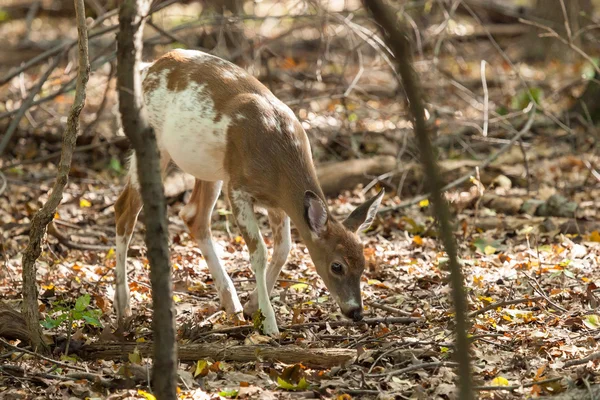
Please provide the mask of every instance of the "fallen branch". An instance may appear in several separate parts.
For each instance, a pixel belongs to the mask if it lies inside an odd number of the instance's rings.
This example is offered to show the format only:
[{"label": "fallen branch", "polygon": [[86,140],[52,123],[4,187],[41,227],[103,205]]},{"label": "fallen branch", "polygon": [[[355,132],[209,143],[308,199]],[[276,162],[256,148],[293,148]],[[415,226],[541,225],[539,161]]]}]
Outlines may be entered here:
[{"label": "fallen branch", "polygon": [[469,315],[470,318],[472,318],[491,310],[495,310],[497,308],[506,306],[511,305],[532,302],[536,302],[545,299],[541,296],[537,296],[535,297],[525,298],[510,300],[506,300],[494,303],[472,312]]},{"label": "fallen branch", "polygon": [[105,388],[117,388],[121,386],[123,381],[107,379],[95,374],[84,372],[79,372],[62,375],[57,375],[45,373],[35,373],[18,366],[12,365],[0,365],[0,371],[6,371],[15,372],[31,378],[37,378],[45,380],[78,381],[84,379],[100,385]]},{"label": "fallen branch", "polygon": [[527,383],[521,385],[503,386],[478,386],[474,387],[475,390],[480,391],[511,391],[523,388],[532,387],[536,385],[542,385],[562,380],[565,377],[553,377],[555,378],[544,379],[546,380],[535,381]]},{"label": "fallen branch", "polygon": [[89,372],[85,368],[79,367],[74,365],[61,362],[34,352],[26,349],[14,346],[2,339],[0,339],[0,343],[7,347],[19,352],[25,353],[44,360],[61,367],[67,368],[84,372]]},{"label": "fallen branch", "polygon": [[346,189],[351,189],[361,183],[365,184],[371,181],[373,177],[392,171],[396,167],[397,163],[395,157],[389,156],[379,156],[373,158],[349,160],[321,165],[317,166],[317,171],[318,179],[324,192],[328,196],[336,196],[342,191]]},{"label": "fallen branch", "polygon": [[456,367],[459,365],[455,362],[441,361],[437,361],[435,362],[431,362],[416,364],[400,369],[391,371],[386,373],[371,374],[367,376],[375,378],[380,377],[378,378],[385,377],[387,381],[392,377],[417,370],[424,369],[432,369],[442,367]]},{"label": "fallen branch", "polygon": [[[420,321],[420,318],[408,317],[384,317],[382,318],[367,318],[361,321],[344,320],[338,321],[314,322],[281,326],[280,327],[281,330],[296,330],[315,327],[324,328],[328,326],[332,328],[341,327],[368,325],[407,323],[412,323]],[[230,334],[246,332],[254,329],[253,325],[245,325],[243,326],[232,327],[209,331],[200,333],[193,338],[193,340],[197,340],[198,338],[215,334]]]},{"label": "fallen branch", "polygon": [[371,301],[364,303],[370,307],[386,311],[393,314],[400,315],[408,317],[410,317],[412,314],[403,310],[386,305],[377,303],[375,302],[369,302]]},{"label": "fallen branch", "polygon": [[[200,359],[211,359],[215,361],[246,362],[262,361],[273,362],[280,362],[288,364],[294,364],[301,363],[307,367],[326,369],[349,363],[357,356],[356,350],[348,349],[334,349],[302,348],[295,346],[272,347],[259,345],[221,346],[212,342],[211,344],[182,344],[178,346],[177,354],[180,361],[196,361]],[[96,344],[85,345],[76,353],[85,360],[118,360],[127,359],[129,354],[138,351],[142,357],[152,357],[154,343],[138,343],[106,344],[94,343]]]},{"label": "fallen branch", "polygon": [[[524,127],[506,144],[496,152],[492,154],[471,172],[462,176],[441,188],[442,192],[449,190],[469,180],[471,176],[476,174],[477,169],[481,170],[487,167],[501,155],[507,151],[524,135],[529,131],[533,123],[535,115],[536,107],[534,103],[530,103],[530,111],[529,109],[530,116]],[[430,197],[430,194],[428,193],[400,203],[396,205],[379,209],[379,213],[382,213],[396,210],[414,205]]]},{"label": "fallen branch", "polygon": [[592,232],[596,230],[600,230],[600,221],[594,220],[575,219],[554,217],[550,218],[542,217],[510,216],[494,216],[490,217],[479,217],[475,223],[475,228],[484,231],[495,230],[507,232],[515,232],[531,226],[536,227],[542,232],[555,232],[566,234],[580,234]]}]

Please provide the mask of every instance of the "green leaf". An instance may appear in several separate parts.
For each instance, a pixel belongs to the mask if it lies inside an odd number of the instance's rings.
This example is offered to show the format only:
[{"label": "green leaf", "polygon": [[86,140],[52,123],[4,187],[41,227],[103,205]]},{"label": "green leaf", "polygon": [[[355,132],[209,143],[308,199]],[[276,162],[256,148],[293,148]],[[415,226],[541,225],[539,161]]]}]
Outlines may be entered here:
[{"label": "green leaf", "polygon": [[282,389],[295,391],[300,390],[306,390],[309,386],[309,384],[303,376],[297,384],[293,384],[289,382],[286,381],[280,377],[277,378],[277,383],[278,387],[282,388]]},{"label": "green leaf", "polygon": [[87,324],[97,327],[101,327],[101,323],[98,318],[89,315],[85,315],[84,314],[83,319]]},{"label": "green leaf", "polygon": [[529,92],[525,89],[520,90],[511,100],[511,108],[521,110],[527,108],[532,99],[535,104],[539,105],[543,96],[543,90],[538,87],[530,87]]},{"label": "green leaf", "polygon": [[87,308],[90,303],[91,298],[89,294],[85,294],[85,295],[79,297],[76,302],[74,310],[78,311],[83,311]]},{"label": "green leaf", "polygon": [[219,396],[228,398],[237,397],[239,391],[236,389],[233,389],[229,390],[225,390],[218,392]]},{"label": "green leaf", "polygon": [[583,321],[583,323],[587,328],[596,330],[600,328],[600,318],[596,315],[590,314],[592,315],[587,315]]},{"label": "green leaf", "polygon": [[575,279],[576,278],[574,274],[574,273],[567,269],[564,269],[564,275],[572,279]]},{"label": "green leaf", "polygon": [[112,157],[109,163],[109,168],[119,174],[123,173],[123,167],[119,159],[115,157]]}]

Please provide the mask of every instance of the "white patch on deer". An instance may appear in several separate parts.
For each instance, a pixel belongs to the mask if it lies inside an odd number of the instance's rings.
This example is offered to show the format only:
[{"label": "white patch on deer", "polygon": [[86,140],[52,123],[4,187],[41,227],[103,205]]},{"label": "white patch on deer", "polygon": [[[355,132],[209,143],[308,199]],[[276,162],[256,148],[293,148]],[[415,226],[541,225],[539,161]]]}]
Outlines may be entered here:
[{"label": "white patch on deer", "polygon": [[[282,241],[276,244],[274,248],[272,259],[272,264],[278,266],[283,265],[287,259],[292,245],[290,231],[290,219],[286,216],[283,221],[281,228],[280,236]],[[278,277],[274,276],[273,282]],[[268,277],[269,284],[271,281],[270,277]],[[277,275],[280,273],[277,271]],[[269,272],[271,269],[269,267]]]},{"label": "white patch on deer", "polygon": [[129,183],[133,186],[132,187],[138,190],[140,189],[139,180],[137,170],[137,161],[136,154],[132,153],[128,161],[129,165],[128,174]]},{"label": "white patch on deer", "polygon": [[199,179],[207,181],[229,180],[224,166],[227,130],[231,122],[231,117],[216,113],[214,101],[205,86],[191,81],[183,91],[170,91],[167,86],[167,79],[168,69],[160,72],[160,81],[158,86],[152,91],[146,94],[145,99],[149,119],[156,132],[159,148],[165,149],[175,164],[183,170]]},{"label": "white patch on deer", "polygon": [[238,71],[227,69],[222,71],[221,72],[221,76],[223,79],[232,80],[236,80],[239,78],[239,74],[235,73]]},{"label": "white patch on deer", "polygon": [[236,215],[236,220],[239,225],[243,229],[249,234],[251,238],[260,242],[262,239],[253,209],[251,196],[246,193],[238,190],[233,190],[231,193],[231,200],[239,211]]}]

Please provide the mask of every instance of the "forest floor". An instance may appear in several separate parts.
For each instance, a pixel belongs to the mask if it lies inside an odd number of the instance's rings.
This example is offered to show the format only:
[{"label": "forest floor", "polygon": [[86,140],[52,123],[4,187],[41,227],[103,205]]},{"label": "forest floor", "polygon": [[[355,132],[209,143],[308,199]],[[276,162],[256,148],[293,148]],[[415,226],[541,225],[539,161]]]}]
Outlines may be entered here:
[{"label": "forest floor", "polygon": [[[377,398],[452,398],[456,392],[454,365],[453,315],[445,256],[427,200],[403,204],[425,191],[405,105],[398,102],[393,76],[377,53],[364,52],[365,72],[349,97],[330,95],[348,90],[336,77],[344,54],[333,54],[321,71],[326,79],[312,79],[317,56],[306,55],[271,59],[269,87],[296,112],[308,132],[318,166],[346,159],[393,155],[400,163],[388,176],[369,176],[363,184],[329,197],[332,215],[340,219],[381,187],[388,189],[379,214],[371,229],[363,235],[367,265],[362,284],[366,323],[350,323],[342,315],[316,273],[306,249],[293,228],[294,246],[271,298],[283,333],[278,340],[262,336],[249,323],[239,325],[222,312],[206,263],[178,214],[190,194],[184,178],[176,170],[167,181],[169,223],[179,346],[208,345],[179,363],[181,398]],[[584,62],[571,65],[518,66],[540,105],[532,109],[514,69],[502,61],[488,42],[468,44],[465,60],[443,58],[437,67],[420,58],[416,64],[422,80],[446,183],[464,176],[471,178],[447,191],[456,222],[456,235],[469,298],[474,379],[481,399],[513,399],[560,393],[570,387],[593,383],[598,370],[595,354],[600,351],[599,265],[600,257],[600,176],[597,171],[597,130],[581,121],[557,119],[580,90],[589,68]],[[114,87],[105,91],[107,68],[93,74],[81,124],[92,148],[76,153],[69,183],[38,263],[38,281],[45,333],[56,343],[54,357],[60,365],[0,344],[0,398],[151,398],[147,384],[149,361],[144,345],[152,340],[149,268],[143,244],[144,225],[139,222],[132,243],[134,254],[127,259],[134,316],[125,329],[116,331],[112,300],[114,293],[114,204],[124,181],[127,151],[115,140]],[[21,297],[21,254],[27,243],[30,219],[46,198],[56,172],[56,160],[28,163],[59,149],[58,137],[73,96],[68,92],[27,115],[17,132],[20,138],[0,165],[8,189],[0,192],[0,298],[18,309]],[[229,215],[227,203],[220,198],[213,217],[213,238],[243,303],[255,285],[245,245]],[[482,135],[482,93],[478,55],[485,54],[493,75],[488,78],[490,110],[489,131]],[[91,345],[128,344],[112,355],[87,352],[87,360],[64,354],[68,335],[70,352],[76,354]],[[5,112],[11,109],[22,88],[17,79],[0,89]],[[44,87],[47,94],[61,87],[70,77],[57,72]],[[303,349],[304,362],[279,362],[293,346]],[[258,350],[244,362],[236,346],[273,348],[274,354]],[[336,348],[341,365],[331,366],[319,351]],[[348,84],[360,69],[352,62],[340,74]],[[474,169],[505,146],[507,150],[485,168]],[[265,215],[260,215],[268,247],[272,242]],[[300,80],[312,80],[298,94],[295,90]],[[510,141],[520,129],[526,130],[520,140]]]}]

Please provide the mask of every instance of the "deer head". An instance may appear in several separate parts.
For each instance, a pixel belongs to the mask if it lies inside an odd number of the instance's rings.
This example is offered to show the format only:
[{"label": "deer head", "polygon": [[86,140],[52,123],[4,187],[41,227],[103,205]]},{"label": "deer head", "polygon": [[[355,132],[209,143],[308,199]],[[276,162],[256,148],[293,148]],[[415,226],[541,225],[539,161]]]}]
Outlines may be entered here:
[{"label": "deer head", "polygon": [[374,219],[384,193],[383,188],[377,195],[361,204],[342,222],[337,221],[329,215],[326,205],[313,191],[306,191],[304,200],[305,212],[305,219],[310,229],[311,237],[305,240],[310,255],[318,273],[321,277],[344,315],[356,321],[361,320],[363,309],[360,286],[361,277],[365,267],[365,260],[362,246],[358,233],[369,228]]}]

